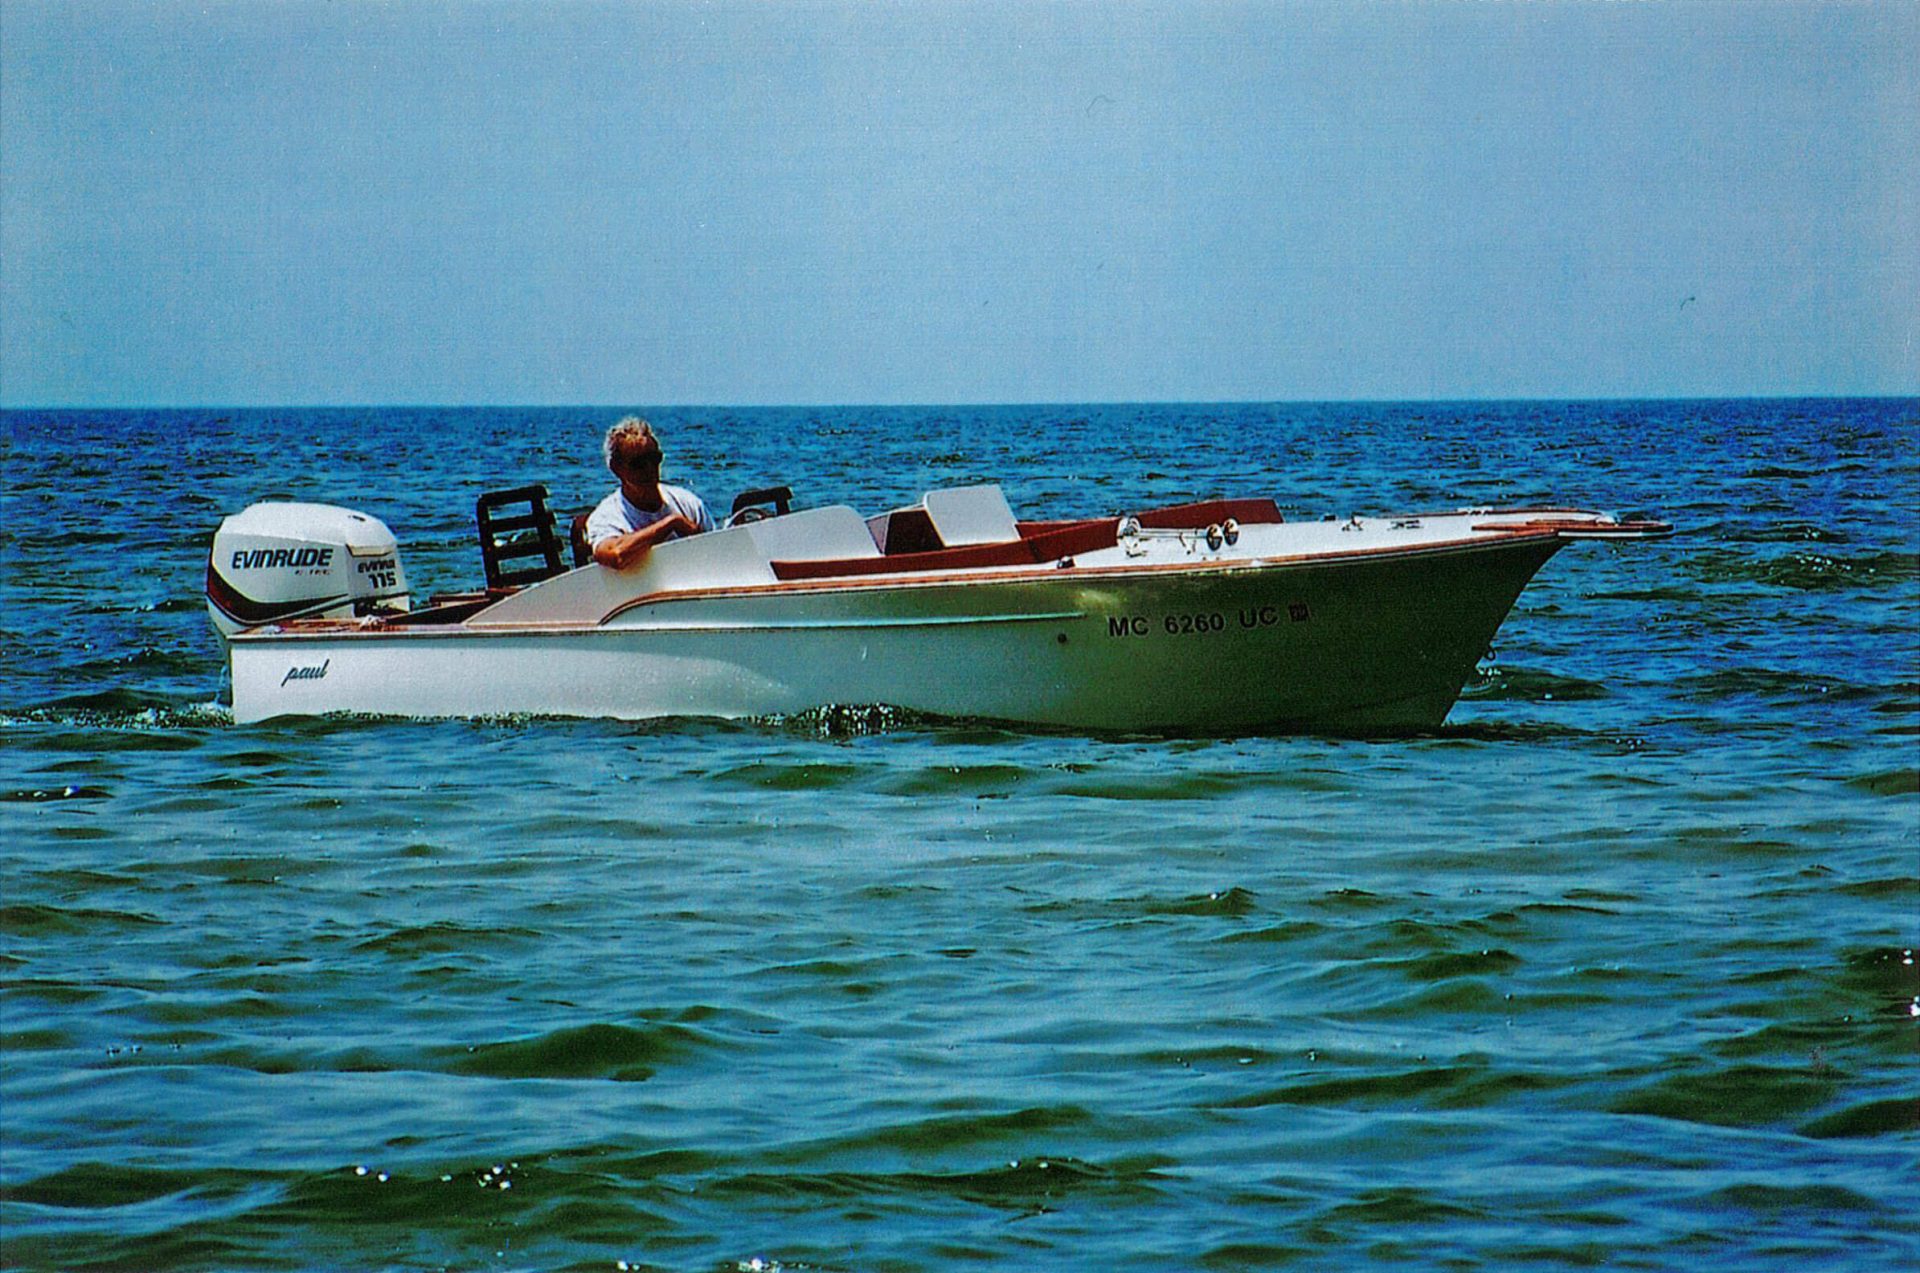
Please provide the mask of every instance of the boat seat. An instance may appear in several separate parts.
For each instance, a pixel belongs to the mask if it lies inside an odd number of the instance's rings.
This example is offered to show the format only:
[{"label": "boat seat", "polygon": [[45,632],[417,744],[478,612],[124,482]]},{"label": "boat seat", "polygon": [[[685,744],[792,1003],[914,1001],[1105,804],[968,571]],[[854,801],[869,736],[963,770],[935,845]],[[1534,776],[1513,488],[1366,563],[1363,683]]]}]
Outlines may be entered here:
[{"label": "boat seat", "polygon": [[970,487],[946,488],[927,493],[919,503],[869,518],[867,524],[878,549],[888,557],[911,556],[976,545],[1015,543],[1022,535],[1000,488],[991,484]]},{"label": "boat seat", "polygon": [[[767,517],[766,508],[771,505],[774,516],[786,516],[792,512],[793,493],[789,486],[782,485],[771,487],[748,490],[735,497],[725,524],[730,527],[741,521],[763,520]],[[758,515],[742,519],[741,515],[749,510],[758,510]]]},{"label": "boat seat", "polygon": [[1014,541],[1019,539],[1017,523],[1000,487],[996,483],[965,487],[945,488],[928,492],[921,503],[942,544],[949,548]]},{"label": "boat seat", "polygon": [[853,508],[843,505],[831,505],[749,523],[720,534],[745,534],[763,559],[824,560],[848,558],[877,558],[879,553],[864,521]]},{"label": "boat seat", "polygon": [[592,562],[592,544],[587,540],[586,529],[591,513],[583,512],[575,515],[570,522],[570,544],[575,568],[582,567]]},{"label": "boat seat", "polygon": [[487,586],[492,589],[524,586],[565,572],[566,568],[546,486],[536,484],[480,494],[476,502],[476,520]]},{"label": "boat seat", "polygon": [[913,506],[882,514],[867,521],[878,548],[887,555],[913,554],[937,551],[945,547],[923,507]]}]

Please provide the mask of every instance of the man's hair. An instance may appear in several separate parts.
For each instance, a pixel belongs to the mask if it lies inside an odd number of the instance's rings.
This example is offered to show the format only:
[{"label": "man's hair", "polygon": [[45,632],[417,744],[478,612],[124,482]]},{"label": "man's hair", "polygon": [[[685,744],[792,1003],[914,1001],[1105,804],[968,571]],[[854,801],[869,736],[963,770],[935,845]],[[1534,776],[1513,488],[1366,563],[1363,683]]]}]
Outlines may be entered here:
[{"label": "man's hair", "polygon": [[607,468],[617,475],[626,470],[650,468],[657,475],[662,455],[662,448],[650,424],[639,416],[628,416],[609,428],[604,441],[603,452]]}]

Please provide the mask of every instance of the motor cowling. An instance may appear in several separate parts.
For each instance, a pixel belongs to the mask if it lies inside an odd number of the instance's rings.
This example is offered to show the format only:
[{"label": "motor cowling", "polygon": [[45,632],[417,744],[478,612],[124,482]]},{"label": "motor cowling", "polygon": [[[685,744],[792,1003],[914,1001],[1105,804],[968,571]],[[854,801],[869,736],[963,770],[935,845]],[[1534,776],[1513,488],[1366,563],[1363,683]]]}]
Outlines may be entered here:
[{"label": "motor cowling", "polygon": [[410,598],[394,535],[383,522],[366,514],[334,506],[286,502],[261,502],[225,519],[215,533],[207,570],[206,588],[210,618],[222,636],[244,629],[299,618],[346,619],[409,609]]}]

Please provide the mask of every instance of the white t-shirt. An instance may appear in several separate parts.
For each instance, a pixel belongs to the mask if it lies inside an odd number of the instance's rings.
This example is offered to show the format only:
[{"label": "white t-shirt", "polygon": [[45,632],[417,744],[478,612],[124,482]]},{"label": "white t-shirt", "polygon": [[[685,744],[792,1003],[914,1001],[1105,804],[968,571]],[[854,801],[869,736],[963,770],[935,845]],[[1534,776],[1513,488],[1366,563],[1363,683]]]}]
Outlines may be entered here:
[{"label": "white t-shirt", "polygon": [[637,507],[626,499],[622,490],[615,488],[589,515],[585,532],[590,544],[597,544],[605,539],[645,528],[673,513],[679,513],[702,531],[713,531],[717,526],[701,499],[687,489],[662,483],[659,487],[663,505],[657,510],[645,510]]}]

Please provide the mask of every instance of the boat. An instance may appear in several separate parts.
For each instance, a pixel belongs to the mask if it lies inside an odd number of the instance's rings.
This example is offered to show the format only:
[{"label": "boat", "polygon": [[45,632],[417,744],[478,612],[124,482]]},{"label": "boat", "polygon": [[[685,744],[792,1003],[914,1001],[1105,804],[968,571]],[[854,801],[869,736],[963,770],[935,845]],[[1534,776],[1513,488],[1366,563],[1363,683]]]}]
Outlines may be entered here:
[{"label": "boat", "polygon": [[566,536],[540,485],[489,493],[475,507],[487,586],[413,604],[395,536],[379,518],[331,505],[260,502],[224,520],[214,538],[206,572],[209,612],[227,647],[235,720],[332,713],[419,717],[779,717],[835,705],[882,705],[942,716],[1093,731],[1400,733],[1440,727],[1524,587],[1570,541],[1665,536],[1671,525],[1564,507],[1487,508],[1290,523],[1271,498],[1216,499],[1098,518],[1018,519],[997,484],[937,488],[911,504],[869,517],[844,504],[796,509],[788,487],[745,492],[720,530],[659,544],[640,564],[622,571],[591,563],[576,520]]}]

